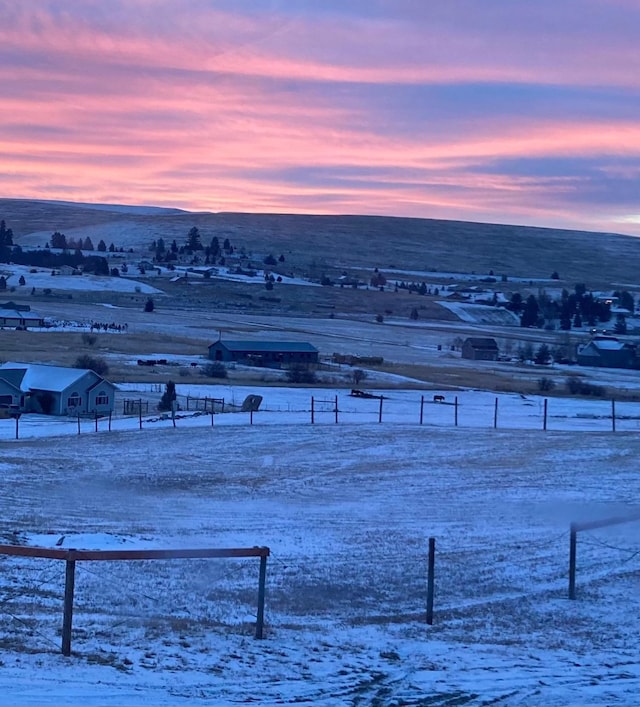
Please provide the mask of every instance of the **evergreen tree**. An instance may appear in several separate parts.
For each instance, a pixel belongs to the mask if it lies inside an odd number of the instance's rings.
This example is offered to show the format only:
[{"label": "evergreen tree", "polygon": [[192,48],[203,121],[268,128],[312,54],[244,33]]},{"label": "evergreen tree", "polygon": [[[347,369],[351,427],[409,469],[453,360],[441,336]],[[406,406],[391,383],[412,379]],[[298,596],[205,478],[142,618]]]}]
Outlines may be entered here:
[{"label": "evergreen tree", "polygon": [[90,237],[87,236],[84,240],[82,247],[83,250],[88,251],[92,251],[94,250],[94,246],[90,238]]},{"label": "evergreen tree", "polygon": [[619,335],[623,335],[627,334],[627,325],[625,316],[621,313],[619,313],[616,318],[614,326],[614,332]]},{"label": "evergreen tree", "polygon": [[107,247],[105,242],[101,239],[98,244],[97,249],[100,252],[105,252],[107,251]]},{"label": "evergreen tree", "polygon": [[539,310],[538,303],[534,295],[529,295],[525,303],[523,312],[521,318],[521,326],[524,327],[537,326]]},{"label": "evergreen tree", "polygon": [[158,405],[158,410],[165,411],[172,410],[177,397],[175,385],[174,381],[168,381],[165,386],[165,390]]},{"label": "evergreen tree", "polygon": [[186,248],[191,251],[195,251],[202,250],[203,248],[200,235],[198,228],[194,226],[190,230],[187,237],[187,241]]},{"label": "evergreen tree", "polygon": [[153,312],[155,307],[154,302],[152,298],[148,298],[145,304],[144,309],[145,312]]},{"label": "evergreen tree", "polygon": [[540,345],[535,354],[534,363],[540,365],[545,365],[549,363],[551,358],[549,347],[544,343]]},{"label": "evergreen tree", "polygon": [[57,231],[52,234],[50,241],[52,248],[65,249],[67,248],[66,236],[62,233]]},{"label": "evergreen tree", "polygon": [[0,290],[4,291],[5,290],[7,289],[7,284],[6,279],[4,276],[0,276]]}]

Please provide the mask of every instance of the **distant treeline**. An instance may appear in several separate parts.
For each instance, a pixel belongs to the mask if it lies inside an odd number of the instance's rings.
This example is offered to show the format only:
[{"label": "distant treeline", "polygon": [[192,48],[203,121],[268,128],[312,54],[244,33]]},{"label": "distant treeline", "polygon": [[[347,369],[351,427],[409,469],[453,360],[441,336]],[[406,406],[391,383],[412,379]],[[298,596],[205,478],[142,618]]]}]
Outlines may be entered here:
[{"label": "distant treeline", "polygon": [[13,244],[13,235],[11,229],[7,229],[3,219],[0,223],[0,262],[54,269],[66,265],[99,275],[109,275],[109,266],[106,258],[101,256],[85,256],[78,248],[72,252],[66,251],[59,253],[53,253],[48,248],[32,250],[24,250],[19,246]]}]

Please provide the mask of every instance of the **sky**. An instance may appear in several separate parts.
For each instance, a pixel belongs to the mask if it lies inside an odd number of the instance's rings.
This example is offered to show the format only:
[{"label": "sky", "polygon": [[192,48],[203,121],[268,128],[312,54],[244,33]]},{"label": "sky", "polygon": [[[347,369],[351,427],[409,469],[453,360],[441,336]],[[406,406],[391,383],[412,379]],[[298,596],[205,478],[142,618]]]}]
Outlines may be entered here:
[{"label": "sky", "polygon": [[206,211],[362,214],[439,218],[640,234],[640,0],[448,0],[442,3],[419,0],[137,0],[0,0],[0,195],[6,197],[167,206]]}]

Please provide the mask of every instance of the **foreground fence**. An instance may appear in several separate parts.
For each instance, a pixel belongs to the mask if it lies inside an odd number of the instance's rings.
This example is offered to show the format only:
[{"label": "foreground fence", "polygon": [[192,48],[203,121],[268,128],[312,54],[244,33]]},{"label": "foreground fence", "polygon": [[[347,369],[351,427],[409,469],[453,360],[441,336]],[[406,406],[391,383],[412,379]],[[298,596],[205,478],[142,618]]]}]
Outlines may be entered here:
[{"label": "foreground fence", "polygon": [[258,411],[237,412],[240,406],[222,398],[186,396],[188,408],[166,413],[150,412],[144,402],[136,400],[127,408],[129,415],[101,417],[59,417],[39,415],[19,415],[11,419],[0,419],[0,440],[104,431],[166,427],[234,425],[302,424],[405,424],[423,426],[560,431],[580,430],[585,431],[640,432],[640,402],[625,402],[590,399],[528,397],[510,394],[499,396],[479,391],[465,391],[458,394],[420,394],[413,391],[392,391],[379,394],[358,394],[330,391],[314,391],[310,396],[307,391],[291,389],[260,390],[265,400]]},{"label": "foreground fence", "polygon": [[71,642],[76,570],[76,561],[112,561],[157,560],[232,558],[260,557],[260,564],[258,587],[258,603],[255,634],[256,639],[263,638],[267,559],[271,551],[266,547],[214,549],[210,548],[174,550],[92,550],[60,549],[11,545],[0,545],[0,554],[14,556],[62,560],[66,562],[61,652],[66,656],[71,655]]}]

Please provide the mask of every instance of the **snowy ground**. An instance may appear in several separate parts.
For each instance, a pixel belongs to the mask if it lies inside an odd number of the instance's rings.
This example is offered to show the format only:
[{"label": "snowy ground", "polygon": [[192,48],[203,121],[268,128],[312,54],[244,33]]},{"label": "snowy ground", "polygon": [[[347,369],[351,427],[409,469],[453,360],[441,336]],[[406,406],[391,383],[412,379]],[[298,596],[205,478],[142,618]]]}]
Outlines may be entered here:
[{"label": "snowy ground", "polygon": [[[321,400],[317,423],[309,424],[309,389],[250,390],[264,393],[264,407],[251,424],[247,414],[208,415],[153,422],[117,417],[111,432],[86,420],[79,436],[73,423],[26,415],[19,423],[25,439],[13,440],[14,421],[0,420],[3,486],[0,495],[3,542],[79,548],[269,547],[265,640],[253,639],[257,594],[258,560],[191,560],[146,562],[78,563],[72,657],[60,655],[64,562],[1,557],[2,658],[0,704],[222,704],[397,705],[494,704],[499,705],[634,704],[640,689],[637,635],[640,524],[630,523],[580,534],[578,549],[578,600],[567,600],[568,523],[637,511],[640,406],[625,405],[628,416],[613,433],[605,402],[552,401],[555,416],[547,433],[540,428],[541,399],[499,396],[499,429],[493,429],[493,394],[460,391],[460,426],[453,427],[449,392],[444,404],[425,403],[425,425],[418,425],[420,396],[414,391],[390,391],[378,424],[379,401],[351,399],[342,391],[312,391]],[[425,625],[427,538],[437,538],[434,626]],[[246,390],[216,387],[216,394],[241,402]],[[212,390],[180,384],[180,394],[205,395]],[[339,394],[340,424],[334,424],[331,399]],[[133,396],[144,389],[131,384],[123,393]]]}]

